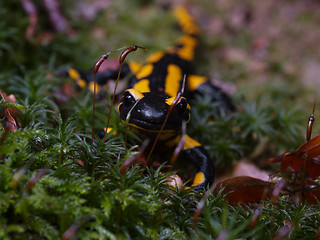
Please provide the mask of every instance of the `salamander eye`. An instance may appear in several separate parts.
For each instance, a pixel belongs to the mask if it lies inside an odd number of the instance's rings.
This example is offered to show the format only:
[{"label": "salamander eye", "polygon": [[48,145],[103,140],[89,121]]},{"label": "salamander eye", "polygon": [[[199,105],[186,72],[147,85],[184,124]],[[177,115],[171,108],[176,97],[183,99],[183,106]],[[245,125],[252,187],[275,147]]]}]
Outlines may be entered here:
[{"label": "salamander eye", "polygon": [[182,114],[186,111],[187,107],[187,103],[186,99],[182,98],[178,103],[175,108],[176,108],[176,111],[180,114]]},{"label": "salamander eye", "polygon": [[130,92],[125,92],[123,97],[122,101],[125,105],[129,105],[129,106],[134,104],[136,101],[134,97],[132,96]]}]

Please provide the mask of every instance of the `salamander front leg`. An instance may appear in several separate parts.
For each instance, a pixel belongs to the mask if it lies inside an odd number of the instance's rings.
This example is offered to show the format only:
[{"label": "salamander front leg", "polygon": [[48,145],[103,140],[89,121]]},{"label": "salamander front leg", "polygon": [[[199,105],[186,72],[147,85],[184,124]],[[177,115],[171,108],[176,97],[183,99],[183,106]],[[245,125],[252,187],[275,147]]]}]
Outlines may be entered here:
[{"label": "salamander front leg", "polygon": [[198,192],[202,192],[204,191],[213,184],[215,176],[215,170],[213,162],[210,158],[207,152],[200,144],[200,143],[194,140],[188,136],[186,136],[186,140],[184,146],[184,150],[181,152],[180,157],[182,159],[186,159],[197,167],[197,172],[195,176],[191,187]]}]

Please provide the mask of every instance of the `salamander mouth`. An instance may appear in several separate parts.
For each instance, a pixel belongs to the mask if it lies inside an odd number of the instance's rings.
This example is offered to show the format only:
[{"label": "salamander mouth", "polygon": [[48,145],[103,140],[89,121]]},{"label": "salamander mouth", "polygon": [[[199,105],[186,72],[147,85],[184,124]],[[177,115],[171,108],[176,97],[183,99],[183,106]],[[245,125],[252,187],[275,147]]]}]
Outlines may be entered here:
[{"label": "salamander mouth", "polygon": [[[148,122],[143,120],[137,119],[130,119],[129,122],[127,122],[123,120],[122,121],[131,127],[136,128],[140,130],[152,132],[158,132],[161,130],[163,123],[164,122],[160,123]],[[180,130],[175,127],[175,128],[169,124],[170,125],[166,124],[163,128],[162,131],[168,132],[169,131],[176,131]]]}]

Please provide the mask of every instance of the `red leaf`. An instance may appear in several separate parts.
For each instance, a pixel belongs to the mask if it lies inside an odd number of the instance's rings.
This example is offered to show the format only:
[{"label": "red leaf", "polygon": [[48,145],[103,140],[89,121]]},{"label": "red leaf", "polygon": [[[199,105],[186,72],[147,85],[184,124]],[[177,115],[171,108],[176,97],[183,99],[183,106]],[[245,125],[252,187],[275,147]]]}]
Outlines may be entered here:
[{"label": "red leaf", "polygon": [[309,177],[310,177],[314,180],[320,176],[320,135],[313,138],[308,142],[306,142],[299,147],[296,151],[292,152],[287,152],[275,158],[270,159],[269,161],[274,162],[281,162],[280,170],[284,171],[287,170],[292,170],[297,172],[301,172],[304,167]]},{"label": "red leaf", "polygon": [[270,182],[265,181],[251,177],[244,176],[237,177],[231,178],[224,180],[217,184],[216,188],[217,192],[223,189],[222,194],[227,194],[226,198],[230,204],[245,203],[257,203],[270,197],[273,190],[274,184]]},{"label": "red leaf", "polygon": [[[0,94],[2,98],[2,101],[7,103],[12,102],[10,103],[15,103],[16,101],[16,99],[14,95],[12,94],[8,96],[7,95],[4,91],[3,93],[0,89]],[[4,109],[8,109],[9,112],[12,117],[17,119],[18,117],[19,119],[20,114],[19,110],[13,107],[7,107]],[[19,124],[21,123],[19,122],[18,122]]]},{"label": "red leaf", "polygon": [[317,201],[320,201],[320,188],[318,187],[316,188],[315,188],[311,190],[306,192],[305,197],[307,201],[311,204],[317,204]]},{"label": "red leaf", "polygon": [[[3,126],[3,132],[1,135],[0,139],[0,143],[1,143],[5,140],[8,133],[10,132],[14,132],[17,128],[17,121],[20,127],[20,124],[21,126],[19,119],[20,114],[19,110],[13,107],[6,107],[4,108],[5,122]],[[2,99],[0,99],[4,102],[11,102],[15,103],[16,101],[15,96],[11,94],[12,95],[7,96],[7,95],[4,91],[3,93],[0,89],[0,95]]]},{"label": "red leaf", "polygon": [[6,123],[4,124],[4,128],[12,132],[13,132],[17,129],[17,125],[15,119],[11,116],[10,112],[6,107],[5,109]]},{"label": "red leaf", "polygon": [[303,154],[308,156],[308,158],[316,158],[320,156],[320,135],[318,135],[313,138],[311,138],[309,142],[306,142],[299,147],[295,152],[297,154],[301,155]]},{"label": "red leaf", "polygon": [[[13,107],[5,107],[5,113],[6,121],[4,125],[4,129],[5,129],[12,132],[16,130],[17,128],[16,118],[17,119],[18,119],[20,115],[20,111]],[[16,101],[15,96],[11,94],[12,95],[6,96],[8,95],[4,92],[0,91],[0,93],[3,102],[10,102],[15,103]],[[19,120],[17,120],[19,124],[20,126],[20,124]]]}]

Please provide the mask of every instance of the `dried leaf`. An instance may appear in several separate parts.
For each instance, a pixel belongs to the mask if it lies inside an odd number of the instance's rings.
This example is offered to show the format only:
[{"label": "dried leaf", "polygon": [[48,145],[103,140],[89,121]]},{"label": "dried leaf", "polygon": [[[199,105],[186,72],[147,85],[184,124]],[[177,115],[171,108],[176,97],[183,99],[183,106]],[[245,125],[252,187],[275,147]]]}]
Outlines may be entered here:
[{"label": "dried leaf", "polygon": [[256,178],[245,176],[238,177],[230,178],[219,182],[216,187],[216,191],[223,189],[222,194],[227,194],[226,198],[230,204],[234,204],[235,205],[239,203],[257,203],[270,197],[274,187],[274,183],[264,181]]},{"label": "dried leaf", "polygon": [[[16,103],[16,99],[14,95],[12,94],[8,96],[7,95],[4,91],[3,93],[0,89],[0,94],[2,98],[2,101],[8,103]],[[6,107],[10,113],[10,115],[14,118],[19,118],[20,114],[19,110],[17,108],[11,107]],[[20,122],[18,122],[19,124],[20,126]]]},{"label": "dried leaf", "polygon": [[309,142],[306,142],[299,147],[296,151],[292,152],[287,152],[275,158],[272,158],[268,161],[275,162],[281,162],[280,169],[281,171],[290,170],[294,171],[299,172],[304,168],[309,176],[314,180],[320,176],[320,135],[318,135],[313,138],[311,138]]},{"label": "dried leaf", "polygon": [[299,147],[295,152],[297,153],[295,154],[300,154],[300,155],[304,154],[305,155],[309,158],[316,158],[320,156],[320,135],[318,135],[313,138],[310,139],[309,142],[306,142]]},{"label": "dried leaf", "polygon": [[260,169],[253,164],[252,163],[248,163],[243,161],[240,161],[236,163],[233,169],[232,174],[233,177],[243,176],[247,176],[267,181],[269,180],[269,176],[267,172]]},{"label": "dried leaf", "polygon": [[15,119],[11,116],[10,112],[6,107],[5,111],[6,121],[4,125],[4,129],[6,129],[12,132],[13,132],[17,129],[17,125]]},{"label": "dried leaf", "polygon": [[318,204],[318,201],[320,201],[320,187],[315,187],[317,188],[314,188],[310,190],[305,193],[305,199],[311,204]]},{"label": "dried leaf", "polygon": [[[19,118],[20,114],[19,110],[13,107],[5,107],[5,109],[4,109],[6,121],[4,125],[4,129],[6,130],[4,134],[7,134],[7,130],[8,131],[14,132],[17,128],[18,124],[17,126],[16,118],[17,119],[19,126],[20,124]],[[12,95],[6,96],[8,95],[4,92],[0,91],[0,94],[2,98],[2,101],[6,103],[15,103],[16,101],[15,96],[11,94]],[[2,137],[1,140],[3,137],[2,135]]]}]

